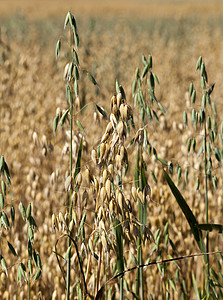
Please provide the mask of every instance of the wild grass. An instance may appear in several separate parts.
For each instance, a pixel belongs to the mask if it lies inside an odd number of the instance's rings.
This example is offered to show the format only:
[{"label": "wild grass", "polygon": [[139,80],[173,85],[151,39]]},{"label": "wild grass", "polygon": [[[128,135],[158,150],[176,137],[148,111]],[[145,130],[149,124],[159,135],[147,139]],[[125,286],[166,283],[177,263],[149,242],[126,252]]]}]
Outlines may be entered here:
[{"label": "wild grass", "polygon": [[[28,299],[29,292],[31,299],[66,299],[100,298],[113,299],[122,298],[159,299],[204,297],[208,294],[202,257],[194,257],[169,263],[171,259],[200,252],[191,232],[206,230],[210,231],[209,251],[222,250],[221,227],[214,225],[221,223],[222,205],[222,179],[219,175],[217,192],[210,185],[208,192],[200,179],[200,191],[193,191],[198,171],[202,177],[201,170],[197,171],[197,155],[187,155],[186,143],[191,133],[182,118],[184,104],[188,102],[188,85],[192,81],[197,88],[200,81],[194,73],[198,50],[206,57],[202,46],[204,42],[207,53],[213,52],[217,61],[210,57],[205,65],[216,84],[213,94],[219,112],[217,130],[222,138],[221,119],[221,89],[217,89],[220,76],[213,64],[221,65],[218,50],[213,51],[209,43],[222,35],[219,31],[202,39],[192,36],[187,27],[195,24],[182,22],[184,40],[180,38],[178,32],[162,30],[172,26],[154,26],[153,30],[143,33],[140,24],[130,27],[135,22],[123,22],[122,30],[117,26],[111,26],[116,20],[104,24],[102,31],[99,21],[83,23],[77,18],[80,41],[79,50],[73,42],[68,29],[68,40],[65,33],[57,27],[53,31],[54,45],[59,35],[62,45],[58,61],[54,57],[54,46],[50,51],[43,35],[43,42],[34,43],[35,47],[29,49],[21,45],[23,52],[19,54],[3,29],[1,36],[1,63],[3,74],[1,93],[2,104],[1,115],[1,148],[10,170],[13,184],[7,196],[7,215],[11,206],[18,208],[21,200],[25,207],[32,207],[32,214],[38,226],[35,236],[35,247],[40,254],[42,269],[41,275],[35,285],[23,283],[21,287],[15,284],[17,261],[1,249],[7,268],[2,262],[1,285],[2,298]],[[1,231],[1,240],[7,241],[9,233],[15,244],[15,249],[22,257],[22,263],[28,262],[30,252],[27,252],[27,227],[22,227],[22,218],[16,214],[15,229],[12,233]],[[222,255],[211,255],[208,269],[212,288],[210,292],[213,299],[222,296]],[[174,174],[170,185],[178,198],[180,189],[196,220],[191,229],[185,221],[189,214],[182,209],[184,203],[182,199],[177,203],[166,184],[162,168]],[[189,190],[185,184],[181,185],[180,174],[188,160],[194,162],[188,175]],[[205,203],[203,197],[208,194],[209,219],[204,220]],[[44,45],[51,55],[44,57],[39,45]],[[132,97],[132,83],[137,80],[133,93],[139,95],[137,99]],[[154,72],[159,79],[160,85],[153,83]],[[221,162],[212,173],[221,172]],[[27,211],[25,217],[27,224],[31,214]],[[92,85],[96,77],[99,87]],[[79,59],[73,56],[73,46]],[[64,68],[68,63],[68,69],[64,77]],[[154,119],[148,118],[149,114],[148,106]],[[86,38],[82,25],[87,27]],[[115,276],[116,280],[104,283]],[[188,53],[183,46],[188,43]],[[195,131],[198,140],[202,136]],[[1,220],[5,216],[2,207]],[[179,38],[173,42],[172,35]],[[179,181],[178,189],[173,183]],[[87,75],[85,69],[89,70],[91,75]],[[145,54],[141,63],[141,53]],[[155,266],[157,261],[165,261]],[[9,276],[5,279],[6,269]],[[57,54],[60,47],[57,43]],[[140,69],[135,73],[137,65]]]}]

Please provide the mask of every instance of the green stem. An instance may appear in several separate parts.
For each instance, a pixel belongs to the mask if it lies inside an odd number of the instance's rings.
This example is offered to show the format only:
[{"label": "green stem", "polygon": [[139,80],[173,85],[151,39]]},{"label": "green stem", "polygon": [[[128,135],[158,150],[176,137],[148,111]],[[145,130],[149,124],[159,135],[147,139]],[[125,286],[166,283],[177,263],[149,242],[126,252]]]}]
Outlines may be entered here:
[{"label": "green stem", "polygon": [[[70,124],[70,176],[72,179],[72,154],[73,156],[72,141],[73,123],[73,106],[70,100],[70,113],[71,117]],[[71,261],[71,257],[70,253],[72,252],[69,252],[67,260],[67,284],[66,300],[69,300],[70,298],[70,271],[71,267],[70,265]],[[71,222],[72,218],[72,189],[70,189],[69,206],[69,223]],[[70,50],[71,52],[72,38],[72,34],[70,30]],[[68,249],[71,245],[71,240],[69,236],[68,241]],[[72,96],[73,98],[73,89],[71,85]],[[70,52],[71,60],[72,58],[71,54]]]},{"label": "green stem", "polygon": [[[204,143],[205,147],[204,151],[205,161],[204,165],[205,171],[205,202],[206,220],[206,224],[208,224],[208,183],[207,166],[207,157],[206,140],[207,135],[206,128],[206,117],[205,119],[204,128],[205,132]],[[207,255],[206,258],[207,262],[206,267],[207,285],[207,295],[209,295],[210,291],[210,282],[209,278],[210,274],[209,257],[209,255]],[[206,232],[206,251],[208,254],[209,250],[209,234],[207,230]]]},{"label": "green stem", "polygon": [[123,283],[124,279],[122,276],[120,279],[120,300],[123,300]]},{"label": "green stem", "polygon": [[31,298],[31,294],[30,281],[30,277],[28,280],[28,300],[32,299]]}]

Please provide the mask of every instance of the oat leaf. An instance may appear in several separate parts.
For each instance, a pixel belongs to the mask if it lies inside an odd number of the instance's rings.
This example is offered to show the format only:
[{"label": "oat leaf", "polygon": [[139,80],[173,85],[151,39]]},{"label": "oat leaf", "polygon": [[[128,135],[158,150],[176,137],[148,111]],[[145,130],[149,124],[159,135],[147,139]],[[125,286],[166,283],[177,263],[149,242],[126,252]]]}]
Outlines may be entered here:
[{"label": "oat leaf", "polygon": [[77,120],[76,119],[76,123],[82,132],[86,134],[86,133],[81,123]]},{"label": "oat leaf", "polygon": [[205,252],[205,247],[203,238],[201,230],[197,227],[198,223],[195,217],[190,208],[181,194],[167,173],[163,170],[166,180],[175,198],[183,213],[186,218],[189,225],[191,229],[192,234],[193,234],[196,241],[201,252]]},{"label": "oat leaf", "polygon": [[208,232],[214,231],[219,233],[223,233],[223,225],[221,224],[213,224],[207,223],[209,224],[197,224],[197,228],[199,228],[201,230],[206,231],[210,231]]}]

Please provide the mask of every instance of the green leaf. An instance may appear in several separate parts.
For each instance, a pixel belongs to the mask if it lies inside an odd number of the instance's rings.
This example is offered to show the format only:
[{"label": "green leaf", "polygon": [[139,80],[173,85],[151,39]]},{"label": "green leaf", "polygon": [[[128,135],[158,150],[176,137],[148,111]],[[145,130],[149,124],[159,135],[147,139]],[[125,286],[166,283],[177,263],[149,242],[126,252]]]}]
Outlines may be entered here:
[{"label": "green leaf", "polygon": [[104,109],[103,109],[98,105],[96,103],[96,106],[97,110],[101,113],[106,120],[108,120],[107,114],[105,113]]},{"label": "green leaf", "polygon": [[214,231],[219,233],[223,233],[223,225],[219,224],[212,224],[208,223],[210,224],[197,224],[197,228],[199,228],[201,230],[206,231],[210,231],[208,232]]},{"label": "green leaf", "polygon": [[71,250],[71,246],[69,246],[66,252],[65,257],[64,257],[67,262],[70,256]]},{"label": "green leaf", "polygon": [[196,298],[196,300],[200,300],[200,297],[196,282],[196,281],[193,271],[192,272],[192,280],[195,294]]},{"label": "green leaf", "polygon": [[58,256],[65,260],[65,257],[64,257],[60,254],[57,252],[53,250],[52,252],[56,254]]},{"label": "green leaf", "polygon": [[159,108],[164,115],[166,114],[166,112],[164,108],[159,101],[158,103],[157,103]]},{"label": "green leaf", "polygon": [[175,198],[183,213],[186,218],[189,225],[191,229],[192,234],[193,234],[196,241],[201,252],[205,252],[205,247],[201,230],[197,227],[198,223],[195,217],[190,208],[181,194],[167,173],[163,170],[166,180]]},{"label": "green leaf", "polygon": [[81,123],[77,120],[76,119],[76,123],[82,132],[86,134],[86,133]]},{"label": "green leaf", "polygon": [[94,77],[88,72],[87,73],[87,74],[91,82],[96,86],[98,86],[98,85]]},{"label": "green leaf", "polygon": [[175,283],[173,279],[169,279],[169,282],[174,291],[177,292]]}]

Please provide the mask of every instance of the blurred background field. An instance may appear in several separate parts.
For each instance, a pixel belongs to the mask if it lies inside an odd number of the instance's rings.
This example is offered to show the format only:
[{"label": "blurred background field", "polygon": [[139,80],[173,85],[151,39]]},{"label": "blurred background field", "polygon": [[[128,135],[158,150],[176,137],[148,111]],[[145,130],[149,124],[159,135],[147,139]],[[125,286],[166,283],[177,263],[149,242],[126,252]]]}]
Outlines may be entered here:
[{"label": "blurred background field", "polygon": [[[27,205],[31,200],[39,231],[35,237],[42,260],[43,268],[42,278],[32,289],[32,299],[51,299],[55,289],[59,300],[64,298],[64,283],[55,256],[52,252],[57,234],[52,233],[51,222],[52,213],[65,212],[64,185],[65,172],[68,168],[68,158],[62,154],[66,138],[63,130],[53,136],[53,120],[58,106],[66,108],[64,79],[63,74],[67,59],[66,53],[62,49],[61,60],[55,61],[55,44],[61,36],[62,48],[68,48],[67,40],[63,30],[64,19],[69,9],[76,18],[80,40],[79,58],[82,66],[91,72],[99,84],[99,89],[94,89],[84,77],[80,87],[80,96],[81,106],[86,105],[85,109],[75,115],[84,127],[89,151],[86,150],[82,163],[83,169],[91,164],[91,151],[97,144],[103,134],[106,122],[102,120],[99,127],[94,121],[95,102],[109,112],[110,108],[110,100],[115,91],[115,81],[118,80],[125,90],[128,102],[133,106],[133,101],[131,93],[136,67],[142,65],[141,56],[151,54],[153,58],[153,69],[159,79],[160,84],[157,88],[157,96],[167,111],[165,127],[151,126],[150,137],[162,157],[168,161],[183,161],[188,161],[187,153],[182,145],[187,137],[182,130],[182,117],[188,94],[190,82],[193,81],[197,88],[200,84],[199,76],[195,71],[197,59],[201,54],[206,64],[210,84],[215,83],[213,97],[221,119],[223,111],[223,91],[222,87],[223,73],[223,1],[183,1],[179,0],[137,1],[89,1],[51,1],[1,0],[0,5],[0,153],[4,155],[12,175],[12,184],[8,201],[16,206],[22,201]],[[153,193],[153,199],[148,210],[148,220],[151,230],[154,234],[159,227],[161,231],[168,220],[170,226],[170,235],[177,247],[177,254],[182,255],[198,252],[189,230],[188,225],[165,184],[156,186],[149,176]],[[12,264],[8,280],[1,269],[0,299],[26,299],[26,286],[21,287],[15,284],[16,270],[16,260],[11,259]],[[191,272],[195,272],[198,284],[202,285],[202,258],[181,262],[181,268],[185,271],[188,288],[188,299],[195,299],[192,291]],[[160,299],[161,279],[156,268],[145,270],[147,289],[154,295],[154,299]],[[222,223],[222,189],[216,194],[210,194],[210,221],[214,223]],[[205,223],[203,193],[194,192],[194,197],[188,190],[183,193],[193,207],[199,222]],[[19,226],[19,215],[16,216],[17,224],[11,237],[19,253],[26,259],[26,244],[24,235]],[[33,142],[33,132],[36,132],[40,140],[45,135],[49,147],[47,155],[43,156],[41,147],[36,147]],[[49,176],[58,169],[58,182],[53,186]],[[213,233],[210,251],[216,250],[214,241],[217,239]],[[129,160],[134,159],[135,152],[131,150]],[[178,295],[172,291],[172,299],[178,299]],[[161,171],[156,170],[157,177],[162,178]],[[91,202],[88,210],[94,209]],[[76,277],[74,268],[71,276]],[[6,294],[5,290],[9,291],[10,297]],[[102,276],[101,283],[105,282]]]}]

